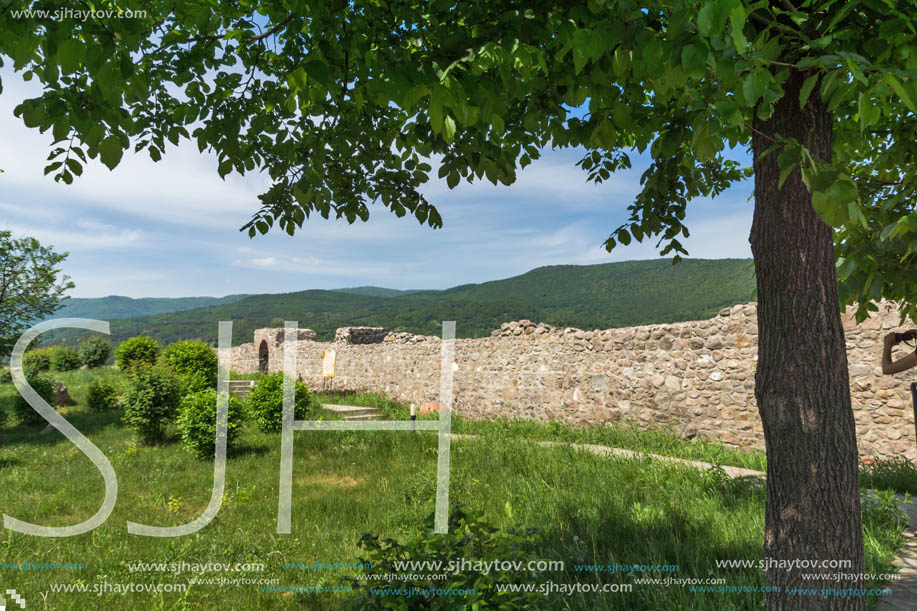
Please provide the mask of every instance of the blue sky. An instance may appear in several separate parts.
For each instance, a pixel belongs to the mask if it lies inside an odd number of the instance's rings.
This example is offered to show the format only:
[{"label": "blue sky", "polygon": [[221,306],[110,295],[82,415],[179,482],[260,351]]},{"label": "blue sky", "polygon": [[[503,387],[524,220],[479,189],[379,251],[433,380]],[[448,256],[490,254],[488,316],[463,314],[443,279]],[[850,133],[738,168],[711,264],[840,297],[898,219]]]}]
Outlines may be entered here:
[{"label": "blue sky", "polygon": [[[238,230],[258,207],[257,197],[269,184],[260,174],[218,178],[215,157],[199,153],[192,142],[169,148],[162,162],[153,163],[146,154],[127,156],[113,173],[99,163],[91,163],[70,187],[42,175],[52,136],[25,128],[11,112],[19,100],[36,95],[37,89],[4,69],[0,113],[0,227],[70,252],[63,268],[76,284],[71,297],[97,297],[114,294],[135,297],[167,297],[291,291],[364,285],[398,288],[442,288],[509,277],[546,264],[590,264],[657,257],[654,240],[605,253],[600,244],[627,217],[626,208],[639,189],[639,178],[648,161],[634,156],[634,169],[616,174],[602,185],[592,185],[575,165],[579,151],[544,151],[543,158],[522,171],[516,184],[509,187],[480,183],[448,189],[444,181],[430,180],[424,191],[443,216],[444,229],[432,230],[408,218],[398,219],[380,205],[373,206],[367,224],[312,218],[294,238],[280,232],[250,239]],[[713,201],[698,199],[689,206],[687,224],[692,234],[686,243],[692,258],[751,257],[747,239],[752,217],[751,182],[745,181]],[[742,151],[736,157],[749,162]]]}]

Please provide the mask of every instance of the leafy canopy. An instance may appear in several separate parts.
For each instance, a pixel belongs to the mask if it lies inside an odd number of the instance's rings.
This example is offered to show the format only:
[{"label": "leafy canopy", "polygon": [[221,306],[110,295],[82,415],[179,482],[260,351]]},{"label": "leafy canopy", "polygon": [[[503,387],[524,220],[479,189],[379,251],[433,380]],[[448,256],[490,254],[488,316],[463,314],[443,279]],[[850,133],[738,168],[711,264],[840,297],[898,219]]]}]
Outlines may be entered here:
[{"label": "leafy canopy", "polygon": [[50,247],[41,245],[34,237],[15,238],[10,231],[0,231],[0,348],[6,355],[20,335],[31,324],[55,312],[59,307],[65,292],[74,286],[68,276],[61,274],[58,265],[66,259],[68,253],[57,253]]},{"label": "leafy canopy", "polygon": [[[798,103],[818,95],[834,118],[833,159],[817,160],[797,142],[775,136],[769,153],[778,155],[784,179],[797,167],[813,194],[813,206],[836,229],[843,301],[861,301],[861,316],[872,307],[867,298],[909,299],[917,288],[914,146],[917,76],[914,0],[786,0],[779,2],[716,0],[528,2],[525,9],[503,1],[302,2],[254,1],[239,3],[155,2],[117,4],[119,9],[146,10],[124,18],[58,18],[6,8],[0,27],[0,56],[45,87],[42,96],[20,103],[15,112],[29,126],[52,132],[55,141],[46,171],[69,184],[91,157],[114,169],[126,150],[144,151],[158,161],[170,143],[188,139],[217,154],[219,175],[266,170],[274,182],[245,228],[251,235],[268,232],[275,223],[291,235],[312,214],[367,220],[371,201],[437,228],[443,218],[418,190],[434,173],[431,157],[440,160],[437,175],[450,185],[481,179],[507,184],[547,146],[580,147],[586,151],[578,165],[596,182],[631,164],[629,153],[649,151],[651,162],[625,224],[611,232],[606,248],[658,235],[662,254],[684,255],[686,203],[697,196],[714,196],[751,173],[728,158],[728,147],[748,146],[756,123],[769,117],[792,71],[807,76]],[[65,3],[42,2],[43,9]]]}]

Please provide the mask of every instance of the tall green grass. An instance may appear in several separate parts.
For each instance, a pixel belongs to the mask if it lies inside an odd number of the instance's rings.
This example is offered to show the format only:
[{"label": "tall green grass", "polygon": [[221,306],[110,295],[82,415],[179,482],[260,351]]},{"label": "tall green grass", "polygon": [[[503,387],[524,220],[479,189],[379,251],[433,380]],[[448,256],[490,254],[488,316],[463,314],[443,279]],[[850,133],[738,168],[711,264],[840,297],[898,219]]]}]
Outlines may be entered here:
[{"label": "tall green grass", "polygon": [[[291,535],[276,534],[281,435],[245,429],[239,450],[228,460],[224,504],[214,521],[196,534],[177,538],[154,538],[128,535],[126,521],[169,527],[194,520],[208,504],[214,465],[184,452],[174,433],[162,446],[137,447],[115,413],[90,413],[82,404],[69,409],[65,416],[110,458],[119,480],[118,503],[107,522],[89,534],[59,539],[36,538],[8,531],[0,542],[1,562],[82,562],[83,569],[42,571],[0,570],[0,582],[26,596],[34,608],[63,609],[110,608],[192,609],[338,609],[346,604],[345,593],[295,595],[262,591],[260,585],[192,585],[187,593],[101,595],[50,592],[50,583],[186,583],[191,575],[154,572],[132,573],[127,565],[134,562],[264,562],[265,572],[210,574],[204,578],[279,578],[281,586],[333,585],[349,572],[282,568],[282,563],[353,562],[360,556],[357,542],[364,531],[399,538],[420,532],[422,521],[435,507],[437,444],[435,432],[295,432]],[[719,470],[701,471],[652,460],[601,457],[567,447],[541,447],[528,441],[542,434],[579,435],[507,423],[462,424],[479,437],[453,442],[451,458],[450,500],[465,503],[499,528],[520,523],[543,531],[535,558],[565,561],[565,570],[545,577],[559,583],[632,583],[636,577],[725,577],[730,585],[763,586],[764,573],[753,569],[716,570],[716,559],[759,559],[763,544],[764,486],[727,477]],[[57,432],[47,434],[8,423],[0,432],[0,512],[22,520],[55,527],[80,522],[94,514],[103,500],[103,478],[87,458]],[[727,595],[690,593],[686,587],[635,585],[632,593],[546,596],[543,609],[763,609],[762,594]],[[887,508],[869,506],[864,515],[869,572],[892,572],[891,562],[901,541],[900,526]],[[576,570],[575,564],[678,564],[678,573],[625,575]],[[72,396],[81,402],[90,380],[102,375],[117,378],[117,370],[68,373]],[[338,401],[383,408],[400,417],[404,406],[379,404],[380,398],[340,396]],[[637,435],[630,438],[633,444],[670,443]],[[10,385],[2,385],[0,397],[11,397]]]}]

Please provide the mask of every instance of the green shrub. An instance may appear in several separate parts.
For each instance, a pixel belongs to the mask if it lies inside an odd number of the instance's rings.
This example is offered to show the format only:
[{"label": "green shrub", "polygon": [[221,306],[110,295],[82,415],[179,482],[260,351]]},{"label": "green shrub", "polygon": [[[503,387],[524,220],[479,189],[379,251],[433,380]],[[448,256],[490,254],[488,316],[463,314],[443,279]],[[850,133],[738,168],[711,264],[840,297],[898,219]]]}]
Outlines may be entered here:
[{"label": "green shrub", "polygon": [[[493,570],[486,572],[481,569],[484,562],[501,561],[519,562],[523,567],[532,559],[539,534],[537,529],[512,528],[503,530],[488,525],[482,517],[473,515],[467,507],[456,503],[451,509],[448,533],[440,534],[433,533],[434,519],[433,513],[425,520],[425,531],[411,536],[403,543],[367,533],[360,538],[359,547],[369,553],[359,558],[360,563],[367,566],[361,579],[346,577],[342,580],[352,587],[354,596],[350,601],[357,609],[516,609],[543,608],[545,599],[539,592],[501,591],[496,587],[511,584],[533,584],[544,581],[544,575],[528,570],[513,571]],[[414,574],[410,580],[393,583],[383,578],[388,574],[404,575],[403,569],[396,568],[395,562],[441,562],[443,567],[460,560],[467,560],[469,566],[457,566],[445,580],[435,579],[438,575]],[[474,593],[466,595],[447,593],[424,596],[406,596],[397,592],[411,588],[422,591],[435,590],[466,590]]]},{"label": "green shrub", "polygon": [[160,353],[160,347],[157,341],[151,337],[143,336],[138,336],[126,340],[119,345],[115,352],[115,359],[120,369],[126,372],[131,371],[140,365],[154,365]]},{"label": "green shrub", "polygon": [[28,380],[44,371],[49,371],[51,365],[50,356],[47,349],[37,349],[24,352],[22,360],[22,365],[23,373]]},{"label": "green shrub", "polygon": [[181,383],[179,377],[170,369],[162,365],[150,366],[139,365],[132,369],[132,375],[128,377],[127,388],[122,396],[123,420],[133,431],[136,439],[145,444],[151,444],[161,441],[165,435],[166,426],[174,417],[181,398]]},{"label": "green shrub", "polygon": [[[186,395],[181,401],[176,423],[181,433],[184,446],[201,459],[213,459],[215,455],[216,413],[217,392],[213,389],[209,388]],[[230,394],[229,399],[226,443],[227,453],[233,448],[241,432],[245,415],[240,401]]]},{"label": "green shrub", "polygon": [[54,346],[48,349],[48,353],[50,361],[50,366],[52,370],[61,372],[70,371],[77,369],[81,366],[81,361],[78,352],[72,348],[64,346]]},{"label": "green shrub", "polygon": [[[248,399],[250,411],[260,430],[265,432],[278,431],[282,429],[283,385],[283,372],[277,372],[262,378],[251,392]],[[294,412],[296,419],[306,419],[311,412],[317,407],[317,402],[307,386],[297,379],[295,386]]]},{"label": "green shrub", "polygon": [[7,367],[0,367],[0,384],[5,384],[12,383],[12,377],[10,369]]},{"label": "green shrub", "polygon": [[[33,426],[42,425],[46,423],[45,419],[36,411],[32,407],[21,394],[17,391],[12,404],[13,408],[13,413],[21,424],[28,426]],[[27,377],[28,382],[38,395],[48,403],[53,408],[55,404],[55,394],[53,386],[53,381],[48,377],[44,375],[33,375]]]},{"label": "green shrub", "polygon": [[94,381],[89,386],[87,390],[87,405],[90,410],[96,412],[108,411],[118,407],[118,390],[116,386],[110,382],[100,381]]},{"label": "green shrub", "polygon": [[178,373],[183,377],[188,392],[195,392],[207,389],[215,389],[217,378],[218,359],[216,351],[205,342],[188,340],[172,343],[162,351],[162,358]]},{"label": "green shrub", "polygon": [[109,340],[99,335],[92,335],[79,345],[79,357],[83,365],[92,368],[101,367],[107,360],[112,352],[111,344]]}]

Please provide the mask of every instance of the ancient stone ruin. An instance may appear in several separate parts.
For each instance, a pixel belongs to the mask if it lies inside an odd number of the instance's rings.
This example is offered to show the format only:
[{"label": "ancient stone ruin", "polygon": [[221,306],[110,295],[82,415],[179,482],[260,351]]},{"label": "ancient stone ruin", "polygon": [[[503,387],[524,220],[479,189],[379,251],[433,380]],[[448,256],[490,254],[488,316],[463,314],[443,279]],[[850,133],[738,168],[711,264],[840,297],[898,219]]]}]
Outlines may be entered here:
[{"label": "ancient stone ruin", "polygon": [[[710,320],[599,330],[554,327],[526,320],[505,323],[488,338],[455,340],[454,409],[470,418],[519,418],[595,424],[632,422],[640,426],[668,429],[681,436],[717,439],[734,447],[763,448],[763,434],[754,396],[754,374],[757,358],[756,303],[728,307]],[[322,355],[331,346],[336,352],[334,388],[380,391],[397,400],[420,405],[439,401],[440,338],[403,333],[384,334],[381,328],[352,327],[338,330],[335,342],[317,342],[312,331],[300,328],[297,344],[298,374],[311,386],[320,388]],[[851,386],[860,453],[865,456],[903,456],[917,460],[914,420],[908,386],[913,374],[881,375],[882,335],[898,325],[900,315],[891,305],[882,303],[879,313],[857,326],[850,312],[844,316]],[[254,342],[232,348],[232,369],[245,372],[282,370],[283,328],[255,330]]]},{"label": "ancient stone ruin", "polygon": [[372,344],[381,343],[388,334],[388,329],[381,327],[343,327],[336,330],[334,342],[339,342],[353,344]]}]

